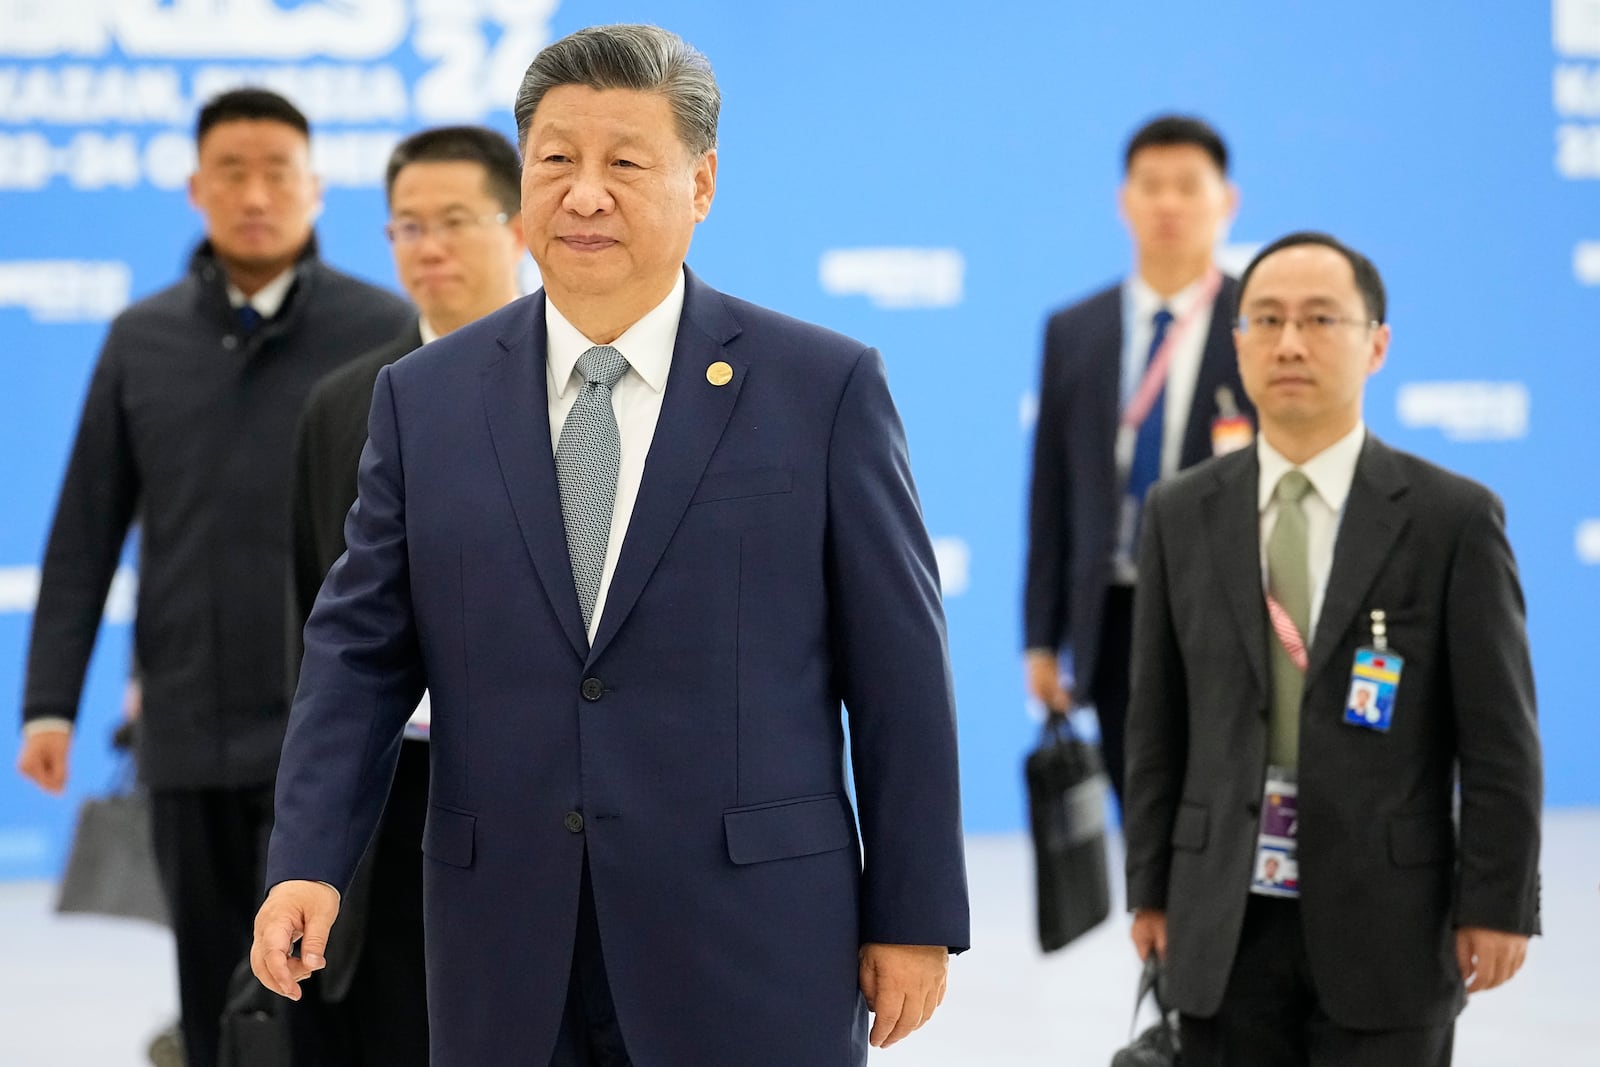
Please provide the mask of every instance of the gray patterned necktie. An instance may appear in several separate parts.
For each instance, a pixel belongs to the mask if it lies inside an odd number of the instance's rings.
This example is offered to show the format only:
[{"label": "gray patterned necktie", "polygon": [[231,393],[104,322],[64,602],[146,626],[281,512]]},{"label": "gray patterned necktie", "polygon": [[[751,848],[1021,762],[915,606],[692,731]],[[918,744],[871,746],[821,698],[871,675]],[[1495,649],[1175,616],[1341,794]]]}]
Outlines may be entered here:
[{"label": "gray patterned necktie", "polygon": [[598,596],[610,536],[620,461],[620,437],[612,402],[612,389],[630,367],[625,357],[612,346],[593,346],[581,355],[575,367],[585,381],[562,427],[555,454],[560,496],[573,575],[587,632]]},{"label": "gray patterned necktie", "polygon": [[[1308,547],[1308,521],[1302,503],[1313,487],[1304,473],[1291,468],[1280,479],[1275,488],[1277,518],[1267,542],[1268,590],[1290,616],[1303,641],[1310,643],[1311,590]],[[1305,675],[1289,657],[1278,640],[1271,640],[1271,670],[1274,694],[1269,731],[1269,763],[1289,769],[1297,766],[1300,714]]]}]

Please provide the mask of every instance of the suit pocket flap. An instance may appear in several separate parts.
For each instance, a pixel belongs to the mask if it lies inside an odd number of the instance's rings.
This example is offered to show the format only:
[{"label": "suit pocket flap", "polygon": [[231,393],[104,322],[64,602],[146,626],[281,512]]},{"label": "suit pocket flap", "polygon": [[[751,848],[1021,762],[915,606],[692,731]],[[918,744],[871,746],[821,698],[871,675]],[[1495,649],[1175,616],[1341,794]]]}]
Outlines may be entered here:
[{"label": "suit pocket flap", "polygon": [[790,470],[778,468],[762,468],[730,471],[707,475],[703,478],[691,502],[696,503],[753,496],[786,493],[792,490],[793,477]]},{"label": "suit pocket flap", "polygon": [[1202,805],[1184,803],[1180,805],[1174,823],[1170,838],[1170,844],[1175,848],[1193,851],[1200,851],[1204,849],[1208,836],[1208,809]]},{"label": "suit pocket flap", "polygon": [[422,853],[445,864],[463,868],[471,868],[474,856],[475,816],[470,814],[430,804],[425,824],[422,841]]},{"label": "suit pocket flap", "polygon": [[1391,859],[1396,866],[1414,866],[1446,862],[1454,859],[1455,847],[1453,826],[1449,813],[1425,813],[1395,816],[1389,822],[1389,846]]},{"label": "suit pocket flap", "polygon": [[724,820],[729,856],[735,864],[750,864],[822,853],[847,847],[854,842],[853,827],[842,798],[834,794],[726,810]]}]

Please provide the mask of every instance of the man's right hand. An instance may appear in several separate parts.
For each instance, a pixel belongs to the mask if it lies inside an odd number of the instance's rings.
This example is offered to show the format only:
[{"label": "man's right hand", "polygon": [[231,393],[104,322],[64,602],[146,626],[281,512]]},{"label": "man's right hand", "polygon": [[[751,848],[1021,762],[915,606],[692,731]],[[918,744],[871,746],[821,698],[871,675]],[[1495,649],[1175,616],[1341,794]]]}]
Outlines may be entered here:
[{"label": "man's right hand", "polygon": [[1042,702],[1048,710],[1064,714],[1071,710],[1072,703],[1070,694],[1061,684],[1059,657],[1050,651],[1030,650],[1025,655],[1025,670],[1027,687],[1030,695]]},{"label": "man's right hand", "polygon": [[68,756],[72,733],[66,730],[45,729],[25,736],[17,763],[18,771],[47,792],[60,795],[64,790],[68,771]]},{"label": "man's right hand", "polygon": [[[338,892],[328,885],[317,881],[296,880],[282,882],[272,888],[257,915],[250,958],[253,974],[267,988],[291,1000],[299,1000],[302,994],[298,983],[324,967],[329,931],[339,912],[340,900]],[[296,941],[300,942],[301,956],[293,959],[290,954]]]},{"label": "man's right hand", "polygon": [[1141,961],[1147,960],[1153,950],[1159,959],[1165,960],[1167,948],[1167,929],[1164,911],[1155,909],[1138,909],[1135,913],[1130,937]]}]

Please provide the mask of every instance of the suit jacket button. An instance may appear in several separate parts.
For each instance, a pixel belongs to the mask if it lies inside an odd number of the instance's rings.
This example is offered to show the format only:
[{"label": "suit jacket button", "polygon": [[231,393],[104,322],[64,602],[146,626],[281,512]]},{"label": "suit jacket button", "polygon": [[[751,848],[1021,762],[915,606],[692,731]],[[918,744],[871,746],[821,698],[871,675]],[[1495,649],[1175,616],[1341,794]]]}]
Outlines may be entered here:
[{"label": "suit jacket button", "polygon": [[580,689],[583,698],[591,702],[600,700],[604,692],[604,685],[598,678],[590,677],[583,681]]},{"label": "suit jacket button", "polygon": [[584,821],[580,813],[574,811],[570,811],[565,815],[564,822],[565,828],[570,832],[575,834],[582,832],[584,825]]}]

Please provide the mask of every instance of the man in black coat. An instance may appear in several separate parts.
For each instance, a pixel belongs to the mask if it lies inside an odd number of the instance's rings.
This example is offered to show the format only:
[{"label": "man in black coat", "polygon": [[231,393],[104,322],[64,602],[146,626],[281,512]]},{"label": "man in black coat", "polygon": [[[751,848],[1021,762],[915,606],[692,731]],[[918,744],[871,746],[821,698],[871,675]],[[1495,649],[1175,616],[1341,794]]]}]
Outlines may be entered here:
[{"label": "man in black coat", "polygon": [[[398,276],[420,314],[391,340],[361,356],[317,385],[306,407],[296,439],[293,509],[291,671],[298,676],[303,628],[325,575],[345,550],[344,521],[357,496],[356,473],[367,435],[367,419],[378,370],[421,346],[502,306],[519,296],[519,266],[525,254],[520,215],[520,162],[514,147],[500,134],[482,127],[449,127],[422,131],[397,144],[387,166],[388,229]],[[421,841],[428,796],[427,700],[408,728],[378,836],[342,901],[321,993],[342,1023],[350,1064],[377,1067],[425,1067],[429,1059],[424,968]]]},{"label": "man in black coat", "polygon": [[402,329],[411,316],[404,300],[327,267],[318,257],[312,226],[321,192],[310,167],[308,123],[295,107],[277,94],[250,88],[223,93],[203,106],[197,121],[198,164],[189,189],[207,232],[184,279],[123,311],[113,322],[89,387],[46,551],[28,661],[20,771],[49,792],[64,789],[72,727],[102,608],[130,522],[139,513],[142,533],[136,643],[143,684],[141,770],[151,790],[154,844],[174,920],[184,1038],[191,1067],[214,1064],[227,981],[250,944],[252,919],[262,891],[264,852],[272,821],[273,784],[289,708],[284,669],[286,535],[291,449],[295,424],[311,386],[350,357]]}]

